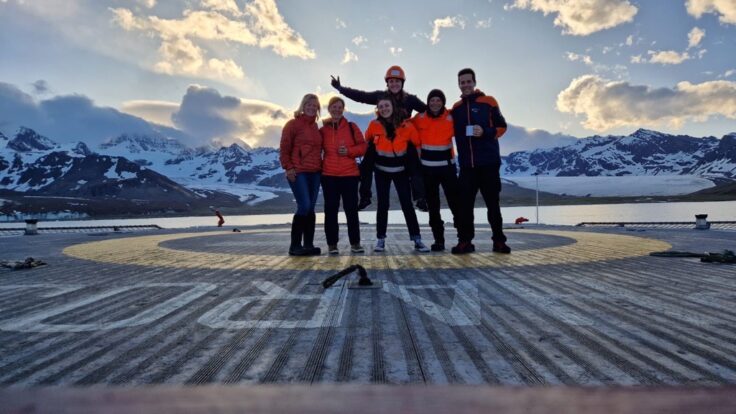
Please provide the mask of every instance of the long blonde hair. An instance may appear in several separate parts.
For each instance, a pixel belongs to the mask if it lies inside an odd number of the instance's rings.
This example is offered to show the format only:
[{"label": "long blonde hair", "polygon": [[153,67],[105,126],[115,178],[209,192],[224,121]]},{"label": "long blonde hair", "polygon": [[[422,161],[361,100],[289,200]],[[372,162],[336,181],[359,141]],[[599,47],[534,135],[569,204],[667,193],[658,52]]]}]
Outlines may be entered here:
[{"label": "long blonde hair", "polygon": [[309,101],[313,99],[317,101],[317,118],[319,119],[321,111],[321,107],[318,96],[314,94],[308,93],[302,99],[297,109],[294,113],[294,118],[298,117],[304,113],[304,109],[306,105]]}]

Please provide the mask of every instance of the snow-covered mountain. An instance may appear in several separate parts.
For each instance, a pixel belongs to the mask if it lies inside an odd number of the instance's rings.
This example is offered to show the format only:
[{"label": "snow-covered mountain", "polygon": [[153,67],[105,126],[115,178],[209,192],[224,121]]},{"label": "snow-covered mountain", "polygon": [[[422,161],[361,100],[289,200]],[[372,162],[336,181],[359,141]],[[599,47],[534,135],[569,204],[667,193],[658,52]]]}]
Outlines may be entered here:
[{"label": "snow-covered mountain", "polygon": [[636,176],[659,175],[690,175],[710,177],[736,178],[736,132],[718,139],[714,137],[698,138],[687,136],[666,134],[650,130],[640,129],[629,136],[597,136],[581,139],[571,145],[560,147],[513,153],[504,158],[502,176],[529,176],[536,173],[549,176],[618,176],[631,175]]}]

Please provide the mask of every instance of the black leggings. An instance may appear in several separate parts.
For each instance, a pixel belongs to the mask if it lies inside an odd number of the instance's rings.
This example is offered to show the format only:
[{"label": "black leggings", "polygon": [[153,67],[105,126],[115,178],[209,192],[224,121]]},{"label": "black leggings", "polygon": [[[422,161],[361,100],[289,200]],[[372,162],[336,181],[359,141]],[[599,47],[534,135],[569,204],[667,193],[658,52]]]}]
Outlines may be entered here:
[{"label": "black leggings", "polygon": [[349,240],[351,245],[359,244],[360,240],[359,217],[357,208],[358,200],[358,188],[359,176],[347,177],[327,176],[323,175],[321,178],[324,200],[324,208],[325,218],[324,225],[327,243],[329,245],[337,245],[339,238],[338,215],[341,198],[347,222]]},{"label": "black leggings", "polygon": [[393,182],[397,192],[409,233],[411,239],[421,236],[417,218],[412,204],[411,195],[411,188],[408,175],[406,171],[397,173],[386,173],[376,169],[375,174],[377,201],[377,238],[385,238],[387,229],[388,215],[390,204],[390,188],[391,182]]}]

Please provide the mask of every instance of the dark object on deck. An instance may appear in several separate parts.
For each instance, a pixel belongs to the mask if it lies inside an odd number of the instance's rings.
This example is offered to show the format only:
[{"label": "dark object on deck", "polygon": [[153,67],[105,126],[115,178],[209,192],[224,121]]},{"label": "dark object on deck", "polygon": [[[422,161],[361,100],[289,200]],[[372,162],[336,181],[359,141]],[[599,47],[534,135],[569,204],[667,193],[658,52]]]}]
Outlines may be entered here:
[{"label": "dark object on deck", "polygon": [[704,230],[706,230],[710,228],[710,223],[708,223],[707,219],[708,215],[706,214],[699,214],[695,215],[696,218],[695,229]]},{"label": "dark object on deck", "polygon": [[26,226],[24,234],[27,235],[37,235],[38,233],[37,225],[38,221],[37,219],[27,219],[26,221],[25,219]]},{"label": "dark object on deck", "polygon": [[232,231],[238,233],[239,233],[241,232],[242,231],[237,228],[233,228]]},{"label": "dark object on deck", "polygon": [[725,250],[720,253],[700,253],[680,251],[676,251],[654,252],[649,254],[650,256],[661,257],[690,258],[700,258],[701,262],[712,263],[736,263],[736,256],[732,250]]},{"label": "dark object on deck", "polygon": [[528,221],[530,220],[524,217],[519,217],[515,220],[515,224],[518,225]]},{"label": "dark object on deck", "polygon": [[327,289],[335,283],[342,277],[351,273],[357,270],[360,277],[358,284],[360,286],[369,286],[373,285],[372,281],[367,277],[367,273],[365,269],[360,265],[352,265],[348,267],[324,280],[322,283],[323,288]]},{"label": "dark object on deck", "polygon": [[7,261],[0,261],[0,267],[9,268],[13,270],[29,269],[47,264],[41,260],[37,260],[31,257],[27,257],[23,262],[17,261],[13,262]]},{"label": "dark object on deck", "polygon": [[703,257],[701,257],[701,262],[714,263],[725,263],[736,264],[736,256],[733,251],[729,250],[725,250],[721,253],[709,253]]}]

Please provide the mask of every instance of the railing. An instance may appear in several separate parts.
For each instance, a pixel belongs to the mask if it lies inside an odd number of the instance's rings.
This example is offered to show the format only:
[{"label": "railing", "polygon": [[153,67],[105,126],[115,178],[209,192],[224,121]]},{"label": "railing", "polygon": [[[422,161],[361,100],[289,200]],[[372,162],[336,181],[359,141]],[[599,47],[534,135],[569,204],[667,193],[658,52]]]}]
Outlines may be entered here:
[{"label": "railing", "polygon": [[[149,224],[147,225],[120,225],[98,226],[86,226],[64,227],[39,227],[37,230],[38,233],[89,233],[110,232],[114,232],[118,233],[135,231],[158,230],[163,228],[155,224]],[[23,235],[27,229],[25,227],[21,228],[0,228],[0,236]]]},{"label": "railing", "polygon": [[[665,228],[695,228],[695,222],[691,221],[687,222],[582,222],[575,225],[579,227],[630,227]],[[736,221],[708,221],[711,229],[728,230],[736,230]]]}]

